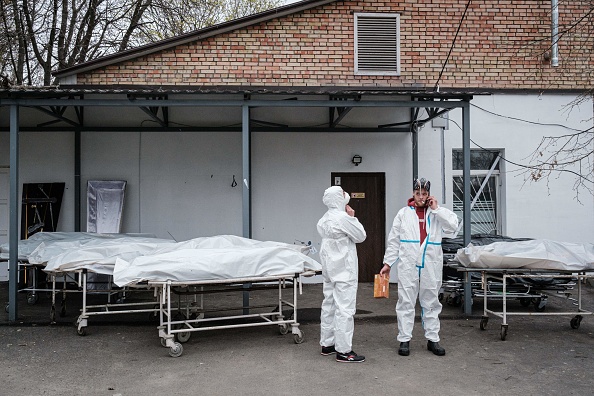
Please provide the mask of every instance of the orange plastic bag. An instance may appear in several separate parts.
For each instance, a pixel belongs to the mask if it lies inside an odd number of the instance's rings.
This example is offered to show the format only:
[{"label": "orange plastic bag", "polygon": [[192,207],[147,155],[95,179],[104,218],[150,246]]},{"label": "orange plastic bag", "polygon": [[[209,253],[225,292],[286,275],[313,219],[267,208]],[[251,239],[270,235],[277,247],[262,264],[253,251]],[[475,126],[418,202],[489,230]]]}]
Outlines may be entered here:
[{"label": "orange plastic bag", "polygon": [[374,279],[374,298],[389,298],[389,276],[382,276],[379,274],[375,274]]}]

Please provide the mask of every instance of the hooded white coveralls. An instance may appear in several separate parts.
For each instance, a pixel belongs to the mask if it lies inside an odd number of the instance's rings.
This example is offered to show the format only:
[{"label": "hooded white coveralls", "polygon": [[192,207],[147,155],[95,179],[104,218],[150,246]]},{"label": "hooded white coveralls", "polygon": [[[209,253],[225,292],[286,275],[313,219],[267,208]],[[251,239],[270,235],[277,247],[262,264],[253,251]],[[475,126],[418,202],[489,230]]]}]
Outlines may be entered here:
[{"label": "hooded white coveralls", "polygon": [[362,225],[356,217],[349,216],[346,212],[345,207],[349,200],[349,195],[338,186],[333,186],[325,190],[323,202],[329,208],[317,224],[317,229],[322,239],[320,253],[322,268],[324,297],[321,309],[321,327],[320,342],[321,346],[335,346],[336,351],[340,353],[349,353],[352,349],[352,340],[354,328],[353,316],[356,310],[356,298],[358,282],[358,262],[356,244],[362,242],[366,239],[366,233]]},{"label": "hooded white coveralls", "polygon": [[396,308],[398,327],[398,342],[406,342],[411,340],[414,321],[416,300],[418,295],[422,311],[421,315],[426,338],[430,341],[438,342],[440,326],[438,315],[443,307],[437,298],[442,284],[443,258],[441,243],[443,231],[454,232],[458,225],[458,218],[453,212],[446,208],[438,207],[435,211],[428,207],[425,216],[425,225],[427,229],[427,235],[422,245],[420,239],[419,219],[414,206],[408,206],[401,209],[395,217],[388,239],[384,262],[392,267],[396,263],[397,267],[398,297]]}]

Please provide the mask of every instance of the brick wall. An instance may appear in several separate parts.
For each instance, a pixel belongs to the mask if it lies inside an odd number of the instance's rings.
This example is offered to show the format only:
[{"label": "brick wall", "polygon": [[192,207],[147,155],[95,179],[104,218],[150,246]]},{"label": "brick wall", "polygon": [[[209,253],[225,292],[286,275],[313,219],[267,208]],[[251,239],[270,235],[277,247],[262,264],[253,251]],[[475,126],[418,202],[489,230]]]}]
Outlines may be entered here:
[{"label": "brick wall", "polygon": [[[338,2],[213,37],[78,75],[78,84],[212,85],[331,86],[357,86],[431,89],[436,83],[466,5],[467,0],[429,0],[377,1],[367,0]],[[550,47],[550,0],[482,0],[471,3],[447,65],[439,82],[440,88],[458,88],[581,89],[592,85],[591,71],[594,67],[590,34],[562,38],[559,44],[560,66],[555,68],[543,57]],[[358,76],[354,74],[354,12],[386,12],[401,13],[401,76]],[[586,13],[579,8],[587,0],[560,1],[560,31]]]}]

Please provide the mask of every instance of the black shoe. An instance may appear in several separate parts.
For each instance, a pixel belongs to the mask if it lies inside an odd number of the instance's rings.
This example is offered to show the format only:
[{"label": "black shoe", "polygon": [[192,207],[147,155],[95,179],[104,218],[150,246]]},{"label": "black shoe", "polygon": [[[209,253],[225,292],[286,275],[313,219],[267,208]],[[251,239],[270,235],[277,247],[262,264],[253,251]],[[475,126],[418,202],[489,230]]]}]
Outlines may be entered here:
[{"label": "black shoe", "polygon": [[402,356],[409,356],[410,352],[409,343],[408,341],[406,342],[401,342],[398,350],[398,354]]},{"label": "black shoe", "polygon": [[433,352],[435,355],[440,356],[444,356],[445,354],[445,349],[438,344],[440,343],[436,342],[428,341],[427,344],[427,348],[428,350]]},{"label": "black shoe", "polygon": [[336,357],[336,361],[339,362],[354,362],[356,363],[365,361],[365,357],[361,355],[357,355],[354,351],[351,351],[347,353],[341,353],[337,352]]},{"label": "black shoe", "polygon": [[321,355],[326,356],[336,353],[335,347],[333,344],[332,346],[325,347],[327,346],[322,346]]}]

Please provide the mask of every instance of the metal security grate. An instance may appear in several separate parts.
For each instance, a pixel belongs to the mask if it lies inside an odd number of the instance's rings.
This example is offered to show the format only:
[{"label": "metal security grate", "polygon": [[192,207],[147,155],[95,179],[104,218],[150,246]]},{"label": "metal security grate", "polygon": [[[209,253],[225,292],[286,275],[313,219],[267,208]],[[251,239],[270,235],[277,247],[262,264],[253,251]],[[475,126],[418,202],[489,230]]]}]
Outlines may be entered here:
[{"label": "metal security grate", "polygon": [[367,74],[399,74],[400,70],[399,65],[399,14],[378,14],[361,14],[356,16],[356,33],[355,37],[356,53],[356,72]]},{"label": "metal security grate", "polygon": [[[471,206],[471,234],[492,234],[499,235],[501,230],[498,220],[497,205],[497,176],[492,174],[487,181],[485,175],[474,175],[470,177],[471,199],[473,203]],[[453,179],[453,210],[462,220],[463,212],[463,178],[456,175]],[[462,234],[461,227],[459,236]]]}]

